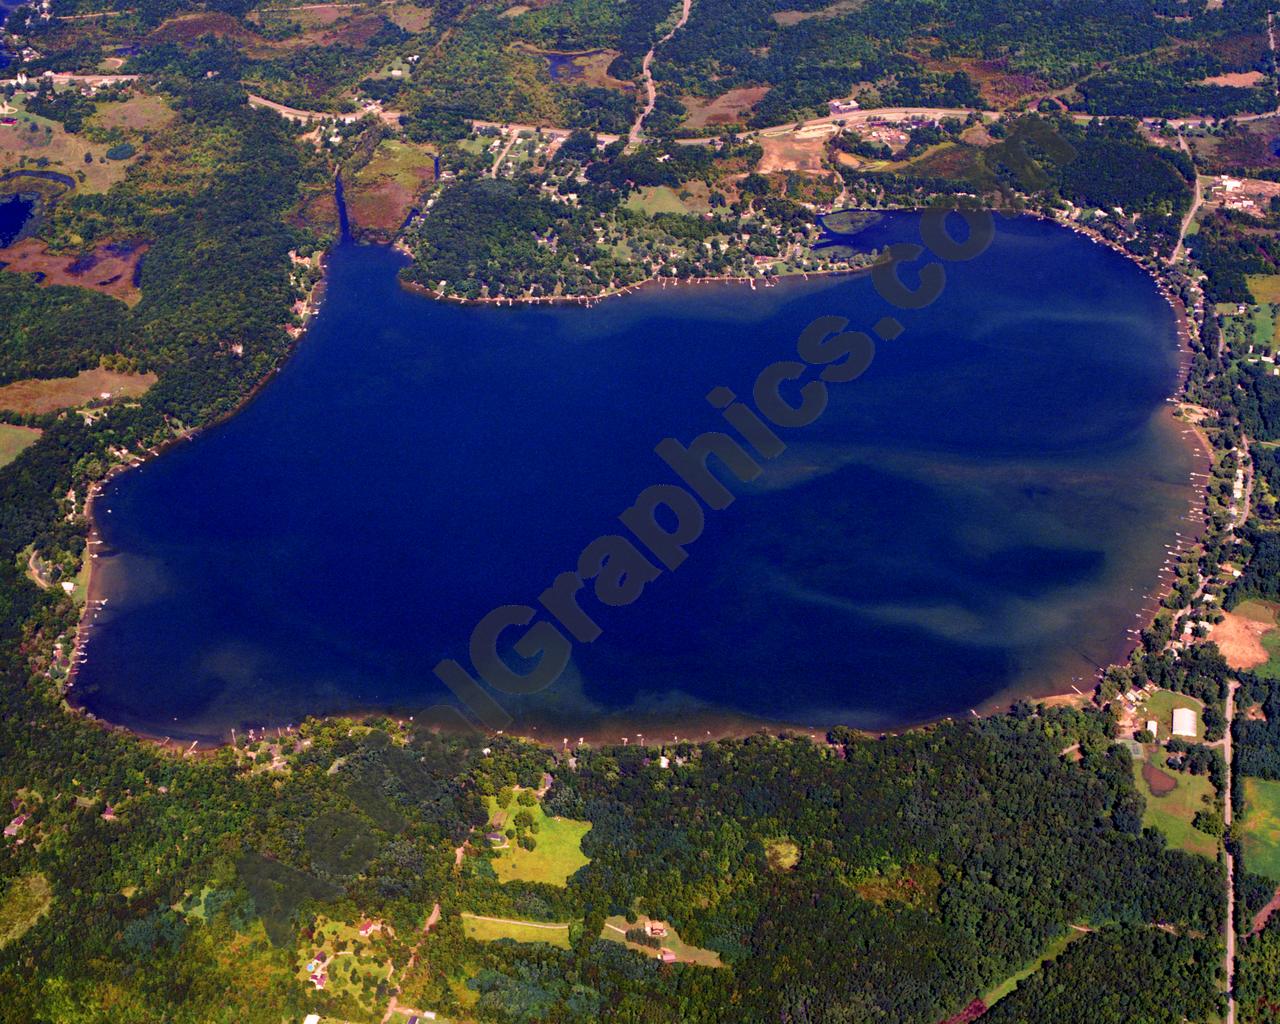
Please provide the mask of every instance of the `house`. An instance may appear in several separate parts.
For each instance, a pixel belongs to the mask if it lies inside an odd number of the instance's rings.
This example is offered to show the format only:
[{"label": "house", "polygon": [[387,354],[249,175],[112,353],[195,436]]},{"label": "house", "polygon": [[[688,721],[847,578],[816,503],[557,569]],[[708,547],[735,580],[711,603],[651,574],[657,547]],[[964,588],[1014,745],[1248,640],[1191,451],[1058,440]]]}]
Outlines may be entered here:
[{"label": "house", "polygon": [[319,1024],[320,1020],[320,1016],[317,1014],[309,1014],[304,1019],[303,1024]]},{"label": "house", "polygon": [[102,820],[111,821],[116,820],[116,816],[115,811],[112,806],[108,804],[105,808],[101,815]]},{"label": "house", "polygon": [[674,963],[677,959],[675,953],[670,949],[666,947],[662,947],[659,951],[659,959],[664,963]]},{"label": "house", "polygon": [[15,836],[22,827],[27,819],[28,815],[24,813],[17,816],[4,828],[4,836],[9,837]]},{"label": "house", "polygon": [[1155,719],[1151,719],[1146,722],[1146,729],[1154,738],[1158,738],[1158,721]]},{"label": "house", "polygon": [[501,844],[506,842],[506,837],[501,831],[493,831],[486,833],[486,839],[494,844]]},{"label": "house", "polygon": [[368,920],[362,920],[358,928],[358,931],[361,937],[367,937],[375,931],[380,931],[382,926],[380,921]]},{"label": "house", "polygon": [[661,938],[667,936],[667,930],[664,923],[651,920],[645,921],[645,934],[652,938]]},{"label": "house", "polygon": [[1173,710],[1172,731],[1174,736],[1193,738],[1197,737],[1197,716],[1195,710],[1188,708],[1177,708]]},{"label": "house", "polygon": [[855,100],[851,98],[843,98],[841,99],[833,99],[828,102],[829,111],[832,116],[836,116],[856,112],[859,108],[859,103]]}]

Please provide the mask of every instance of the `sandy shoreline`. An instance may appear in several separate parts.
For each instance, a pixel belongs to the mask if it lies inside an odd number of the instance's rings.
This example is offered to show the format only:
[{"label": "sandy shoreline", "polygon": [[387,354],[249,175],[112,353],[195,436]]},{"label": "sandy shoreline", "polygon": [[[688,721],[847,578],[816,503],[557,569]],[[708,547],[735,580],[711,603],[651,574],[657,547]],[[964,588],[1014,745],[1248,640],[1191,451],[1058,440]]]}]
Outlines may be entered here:
[{"label": "sandy shoreline", "polygon": [[[556,749],[580,740],[591,744],[694,742],[743,737],[763,732],[805,735],[821,741],[834,723],[804,725],[764,720],[726,711],[699,711],[675,716],[621,714],[570,727],[550,721],[535,722],[508,733]],[[602,299],[634,293],[647,286],[739,283],[770,288],[782,281],[869,272],[870,267],[846,267],[759,279],[735,276],[677,279],[657,276],[600,295],[470,299],[442,295],[428,287],[399,278],[401,287],[434,299],[468,305],[577,304],[589,308]],[[1022,215],[1055,223],[1119,253],[1148,273],[1174,312],[1179,356],[1176,387],[1166,402],[1180,405],[1192,359],[1190,323],[1185,308],[1162,275],[1118,244],[1085,227],[1028,211]],[[110,479],[231,418],[257,397],[287,363],[293,347],[283,361],[265,376],[234,409],[206,425],[170,440],[133,462],[114,465],[104,478],[92,485],[83,511],[90,528],[86,557],[103,545],[93,505]],[[1099,667],[1093,682],[1077,677],[1045,680],[1044,686],[998,691],[968,712],[973,717],[1001,714],[1018,698],[1056,703],[1085,703],[1102,671]],[[86,602],[76,631],[64,700],[70,711],[87,716],[88,710],[74,700],[74,680],[93,621],[102,606],[101,577],[89,559]],[[1129,629],[1115,644],[1120,655],[1105,664],[1123,662],[1138,645],[1138,633],[1154,620],[1175,579],[1165,565],[1148,591],[1137,614],[1141,626]],[[162,737],[146,730],[114,724],[94,716],[92,720],[106,730],[125,732],[159,748],[190,754],[231,745],[231,729],[221,740]],[[1166,548],[1174,559],[1199,542],[1202,531],[1206,471],[1193,483],[1187,531]],[[1174,415],[1171,407],[1163,413],[1172,428],[1182,429],[1183,441],[1210,470],[1213,451],[1202,431]],[[333,714],[320,717],[358,721],[382,717],[406,722],[414,716],[377,710]],[[869,735],[903,732],[955,717],[941,716],[890,728],[853,730]],[[316,313],[326,280],[322,278],[308,298],[309,314]],[[287,735],[297,727],[263,723],[253,729]],[[442,731],[464,731],[457,721],[452,727],[441,726]],[[918,207],[873,212],[919,212]],[[306,333],[305,328],[292,338],[295,347]]]}]

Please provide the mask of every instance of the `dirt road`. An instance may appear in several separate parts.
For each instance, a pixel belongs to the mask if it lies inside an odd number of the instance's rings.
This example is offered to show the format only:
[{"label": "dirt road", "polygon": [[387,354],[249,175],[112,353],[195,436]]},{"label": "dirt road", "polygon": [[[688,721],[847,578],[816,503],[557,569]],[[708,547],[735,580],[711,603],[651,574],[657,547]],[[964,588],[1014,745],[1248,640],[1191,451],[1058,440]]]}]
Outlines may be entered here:
[{"label": "dirt road", "polygon": [[643,138],[642,130],[644,120],[654,109],[656,102],[656,90],[651,71],[651,65],[657,47],[670,40],[678,30],[686,24],[691,11],[692,0],[683,0],[681,16],[671,30],[657,41],[644,56],[642,63],[642,73],[647,95],[646,106],[638,115],[630,130],[628,138],[628,149],[634,149]]}]

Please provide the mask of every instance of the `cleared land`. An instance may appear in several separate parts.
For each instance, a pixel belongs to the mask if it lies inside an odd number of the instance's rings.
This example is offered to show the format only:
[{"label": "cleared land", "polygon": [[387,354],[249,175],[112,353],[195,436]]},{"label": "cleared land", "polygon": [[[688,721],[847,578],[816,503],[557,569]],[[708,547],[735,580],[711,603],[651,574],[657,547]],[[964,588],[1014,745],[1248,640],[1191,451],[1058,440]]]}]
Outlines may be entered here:
[{"label": "cleared land", "polygon": [[97,368],[83,371],[74,377],[22,380],[0,387],[0,408],[21,413],[46,413],[66,408],[79,406],[91,401],[108,401],[140,396],[159,379],[154,373],[126,373]]},{"label": "cleared land", "polygon": [[[1191,823],[1197,811],[1213,809],[1215,792],[1207,776],[1197,776],[1164,768],[1157,761],[1134,760],[1135,784],[1147,803],[1143,821],[1144,826],[1155,827],[1165,834],[1171,846],[1211,858],[1217,855],[1218,842],[1215,838],[1194,828]],[[1157,750],[1150,758],[1158,759],[1162,754]]]},{"label": "cleared land", "polygon": [[708,967],[722,967],[723,964],[717,952],[685,943],[670,925],[666,925],[667,932],[665,936],[658,940],[662,945],[658,948],[642,945],[629,941],[624,937],[627,930],[642,927],[643,923],[629,924],[624,916],[616,915],[606,919],[601,935],[603,939],[621,944],[632,950],[654,958],[659,958],[662,948],[669,949],[675,956],[677,962],[697,964]]},{"label": "cleared land", "polygon": [[135,95],[122,102],[99,104],[96,112],[91,120],[93,126],[107,129],[116,128],[133,131],[144,132],[162,128],[174,120],[176,114],[166,101],[159,95]]},{"label": "cleared land", "polygon": [[568,932],[570,926],[566,923],[547,923],[495,918],[462,913],[464,932],[468,938],[480,941],[492,941],[500,939],[511,939],[518,942],[541,942],[565,949],[569,948]]},{"label": "cleared land", "polygon": [[486,799],[492,829],[502,830],[506,821],[525,809],[532,815],[537,830],[532,837],[537,841],[535,850],[525,850],[513,842],[501,850],[492,865],[500,881],[528,881],[563,886],[571,875],[589,862],[581,847],[581,840],[591,828],[590,823],[563,818],[547,817],[540,803],[528,808],[520,806],[514,799],[507,809],[498,808],[495,797]]},{"label": "cleared land", "polygon": [[1280,303],[1280,275],[1268,275],[1254,274],[1246,276],[1246,280],[1250,291],[1258,303]]},{"label": "cleared land", "polygon": [[22,937],[48,911],[52,901],[51,887],[44,875],[37,873],[19,877],[9,882],[0,895],[0,948]]},{"label": "cleared land", "polygon": [[[381,1005],[376,986],[387,977],[387,955],[374,944],[379,941],[377,933],[367,938],[360,936],[356,925],[320,917],[315,921],[312,941],[303,940],[297,965],[298,978],[309,988],[316,989],[310,976],[320,973],[325,979],[322,989],[336,997],[349,996],[368,1014],[375,1014]],[[323,963],[317,958],[323,953]]]},{"label": "cleared land", "polygon": [[0,424],[0,468],[13,461],[24,449],[32,444],[40,437],[42,432],[38,429],[4,424]]},{"label": "cleared land", "polygon": [[1280,882],[1280,782],[1247,777],[1244,781],[1246,814],[1236,822],[1242,835],[1247,869]]},{"label": "cleared land", "polygon": [[708,126],[733,124],[746,121],[750,113],[769,91],[769,87],[748,87],[732,89],[713,98],[690,96],[681,96],[681,102],[688,112],[683,124],[691,129],[700,129]]},{"label": "cleared land", "polygon": [[1225,612],[1223,621],[1214,625],[1209,638],[1216,642],[1229,666],[1235,669],[1252,670],[1268,662],[1270,654],[1264,643],[1264,637],[1275,630],[1276,625],[1273,610],[1261,601],[1242,602],[1233,612]]}]

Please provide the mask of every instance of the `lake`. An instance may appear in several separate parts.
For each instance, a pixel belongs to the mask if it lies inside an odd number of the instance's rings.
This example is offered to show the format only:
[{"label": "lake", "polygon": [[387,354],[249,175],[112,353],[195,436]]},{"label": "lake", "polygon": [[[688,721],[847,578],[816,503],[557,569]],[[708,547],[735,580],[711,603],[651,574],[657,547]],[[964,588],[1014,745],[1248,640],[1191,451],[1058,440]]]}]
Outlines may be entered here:
[{"label": "lake", "polygon": [[[103,541],[94,590],[110,600],[92,628],[75,693],[102,718],[162,736],[224,738],[232,727],[297,723],[304,715],[373,710],[415,714],[453,698],[431,671],[442,657],[468,664],[468,637],[480,618],[501,604],[531,604],[595,537],[623,531],[617,518],[648,485],[680,482],[653,449],[668,436],[683,442],[726,425],[704,396],[721,384],[748,398],[759,371],[796,353],[796,336],[817,316],[839,316],[864,329],[893,311],[905,327],[857,381],[831,386],[828,408],[813,425],[782,432],[787,449],[748,484],[725,476],[737,500],[707,518],[683,565],[652,580],[632,605],[607,608],[585,589],[581,604],[603,631],[593,643],[576,643],[568,670],[544,692],[522,699],[496,694],[523,730],[628,735],[645,728],[684,735],[742,720],[889,728],[993,706],[1014,696],[1090,687],[1098,666],[1122,655],[1171,542],[1187,525],[1193,455],[1167,410],[1179,363],[1173,313],[1144,272],[1109,249],[1037,219],[999,220],[995,243],[973,262],[950,264],[944,295],[925,310],[891,311],[864,275],[791,280],[767,289],[727,283],[655,289],[584,307],[468,307],[432,301],[398,286],[399,257],[387,249],[344,242],[332,253],[324,306],[290,362],[237,416],[109,483],[97,505]],[[896,215],[867,230],[875,244],[916,232],[915,215]]]}]

